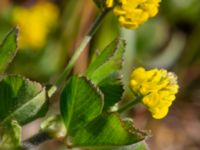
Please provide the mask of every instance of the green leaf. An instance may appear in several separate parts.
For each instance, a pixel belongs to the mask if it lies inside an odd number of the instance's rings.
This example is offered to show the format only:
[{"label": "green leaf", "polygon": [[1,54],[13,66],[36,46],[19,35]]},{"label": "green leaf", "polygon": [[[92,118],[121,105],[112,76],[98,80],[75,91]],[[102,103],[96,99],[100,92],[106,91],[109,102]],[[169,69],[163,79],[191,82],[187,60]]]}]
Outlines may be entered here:
[{"label": "green leaf", "polygon": [[79,147],[84,147],[93,148],[97,147],[99,148],[103,147],[108,147],[113,148],[111,147],[130,145],[141,141],[145,139],[146,133],[142,132],[137,129],[134,128],[133,125],[129,126],[129,123],[127,126],[127,122],[122,121],[117,114],[113,113],[106,115],[102,115],[95,119],[86,126],[78,130],[75,136],[72,136],[72,146]]},{"label": "green leaf", "polygon": [[101,114],[103,106],[103,98],[102,94],[98,88],[93,85],[89,80],[84,77],[73,76],[69,81],[66,86],[61,96],[61,102],[60,106],[62,117],[63,117],[68,134],[72,135],[76,133],[77,129],[84,126],[89,122]]},{"label": "green leaf", "polygon": [[21,142],[21,128],[17,122],[15,121],[11,121],[8,126],[4,127],[0,127],[0,149],[2,149],[6,150],[10,149],[14,150],[15,149],[19,149]]},{"label": "green leaf", "polygon": [[104,108],[106,109],[113,105],[120,100],[124,91],[123,86],[121,80],[121,76],[120,70],[122,69],[123,59],[123,55],[125,51],[125,41],[120,39],[116,39],[107,46],[101,53],[89,66],[87,71],[86,72],[86,76],[92,80],[94,82],[99,85],[100,88],[104,94],[105,98],[105,106]]},{"label": "green leaf", "polygon": [[18,30],[19,29],[15,28],[11,30],[7,35],[3,41],[0,45],[0,73],[2,73],[7,68],[8,64],[12,61],[15,56],[17,52],[17,40]]},{"label": "green leaf", "polygon": [[42,117],[47,112],[48,102],[46,97],[46,93],[45,88],[40,85],[39,83],[33,82],[29,80],[19,76],[13,76],[5,76],[1,79],[0,84],[0,125],[5,125],[11,121],[11,120],[15,120],[21,125],[23,125],[39,117]]}]

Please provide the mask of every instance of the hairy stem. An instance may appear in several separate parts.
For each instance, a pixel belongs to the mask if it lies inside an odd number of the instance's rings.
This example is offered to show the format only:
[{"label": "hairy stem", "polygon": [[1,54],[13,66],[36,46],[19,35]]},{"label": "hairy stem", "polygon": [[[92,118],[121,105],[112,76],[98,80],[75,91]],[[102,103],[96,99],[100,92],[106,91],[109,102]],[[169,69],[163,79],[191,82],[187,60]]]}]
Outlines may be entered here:
[{"label": "hairy stem", "polygon": [[80,55],[83,51],[87,45],[91,40],[93,36],[97,30],[100,25],[101,25],[102,21],[106,14],[107,14],[108,10],[104,10],[106,11],[101,12],[91,27],[87,35],[85,36],[80,45],[75,51],[73,55],[68,64],[64,70],[64,71],[56,82],[56,85],[59,86],[69,75],[72,69]]}]

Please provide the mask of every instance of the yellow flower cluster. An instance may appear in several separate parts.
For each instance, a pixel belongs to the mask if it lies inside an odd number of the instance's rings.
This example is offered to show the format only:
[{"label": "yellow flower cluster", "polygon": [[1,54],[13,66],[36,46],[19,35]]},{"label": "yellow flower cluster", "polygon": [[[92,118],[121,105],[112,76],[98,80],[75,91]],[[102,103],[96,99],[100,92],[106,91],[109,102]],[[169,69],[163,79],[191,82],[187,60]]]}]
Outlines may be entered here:
[{"label": "yellow flower cluster", "polygon": [[161,70],[155,69],[154,69],[147,71],[143,68],[139,67],[141,68],[137,68],[132,72],[131,76],[130,85],[132,90],[137,93],[139,92],[142,96],[142,103],[146,106],[147,106],[152,115],[155,119],[160,119],[166,116],[168,112],[169,107],[173,104],[172,103],[175,99],[175,95],[178,91],[178,88],[177,79],[176,75],[172,73],[162,69]]},{"label": "yellow flower cluster", "polygon": [[150,18],[155,16],[158,12],[158,8],[159,6],[160,0],[106,0],[106,7],[109,8],[113,8],[114,15],[115,14],[118,18],[118,20],[121,26],[124,27],[131,29],[135,29],[136,28],[141,24],[142,24]]},{"label": "yellow flower cluster", "polygon": [[53,3],[47,2],[39,2],[30,7],[23,7],[19,6],[13,9],[13,23],[18,26],[19,26],[20,30],[19,41],[19,47],[22,48],[33,48],[37,49],[43,47],[46,41],[47,35],[51,29],[52,25],[55,25],[55,23],[58,18],[59,11],[57,7]]}]

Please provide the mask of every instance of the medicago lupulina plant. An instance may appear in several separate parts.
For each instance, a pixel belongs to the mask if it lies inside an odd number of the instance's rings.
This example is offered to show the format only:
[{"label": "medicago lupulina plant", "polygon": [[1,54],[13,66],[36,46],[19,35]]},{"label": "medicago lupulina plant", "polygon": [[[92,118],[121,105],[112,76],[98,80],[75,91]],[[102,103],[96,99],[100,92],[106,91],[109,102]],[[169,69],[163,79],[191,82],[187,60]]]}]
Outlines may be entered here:
[{"label": "medicago lupulina plant", "polygon": [[[123,65],[123,57],[126,45],[124,40],[118,38],[112,42],[97,56],[91,62],[83,75],[76,75],[70,74],[81,53],[90,41],[108,12],[112,12],[116,16],[120,26],[130,29],[135,29],[139,26],[158,13],[160,0],[94,0],[101,12],[79,46],[75,51],[69,62],[61,74],[53,85],[46,87],[39,83],[30,80],[19,75],[7,75],[5,71],[8,65],[16,55],[18,47],[18,28],[12,29],[7,35],[0,46],[0,71],[1,75],[0,86],[0,149],[29,149],[40,144],[45,141],[51,139],[57,140],[65,144],[67,148],[101,149],[112,150],[124,149],[131,150],[142,150],[147,149],[145,141],[149,133],[135,128],[132,119],[122,116],[121,114],[132,108],[139,103],[143,104],[151,113],[153,118],[157,119],[161,119],[166,116],[178,90],[177,78],[175,74],[163,69],[153,69],[147,70],[142,67],[137,68],[133,70],[130,76],[130,89],[133,94],[131,100],[121,103],[121,101],[124,91],[124,86],[121,80],[123,73],[121,70]],[[53,20],[46,12],[47,18],[44,23],[40,23],[40,26],[36,27],[37,34],[26,37],[29,32],[21,17],[20,12],[25,16],[30,16],[31,23],[31,17],[30,12],[38,13],[35,9],[40,9],[40,6],[35,6],[31,10],[17,10],[14,18],[15,22],[19,23],[20,30],[19,39],[19,47],[30,45],[37,47],[42,43],[46,35],[49,24],[54,21],[57,16],[53,16]],[[28,123],[45,116],[51,106],[49,101],[54,93],[59,93],[60,105],[60,113],[49,117],[42,122],[40,132],[32,137],[23,141],[21,139],[21,128]],[[45,5],[52,10],[56,10],[52,5]],[[42,34],[39,39],[34,36],[38,34]],[[36,20],[39,18],[32,16]],[[36,39],[36,44],[33,43]]]}]

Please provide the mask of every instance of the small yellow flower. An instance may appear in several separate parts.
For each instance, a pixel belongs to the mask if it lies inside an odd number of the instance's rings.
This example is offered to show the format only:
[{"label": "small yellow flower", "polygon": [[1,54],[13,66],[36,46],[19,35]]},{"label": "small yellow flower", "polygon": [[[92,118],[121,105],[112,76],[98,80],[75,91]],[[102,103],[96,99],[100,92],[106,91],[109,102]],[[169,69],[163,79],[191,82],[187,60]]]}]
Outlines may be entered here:
[{"label": "small yellow flower", "polygon": [[158,12],[158,11],[160,0],[106,0],[106,7],[109,8],[113,8],[114,15],[115,14],[118,18],[118,20],[121,26],[124,27],[131,29],[135,29],[136,28],[141,24],[142,24],[150,18],[155,16]]},{"label": "small yellow flower", "polygon": [[139,67],[141,68],[137,68],[132,72],[131,77],[130,84],[131,88],[133,91],[142,95],[142,103],[146,106],[147,106],[152,115],[155,119],[160,119],[166,116],[168,112],[169,107],[173,104],[172,103],[175,99],[175,95],[178,91],[178,88],[177,79],[176,75],[172,73],[162,69],[161,70],[155,69],[150,70],[148,71],[143,68]]},{"label": "small yellow flower", "polygon": [[51,28],[55,23],[58,18],[58,8],[53,3],[47,2],[39,2],[30,7],[23,7],[19,6],[14,8],[13,13],[13,23],[18,26],[19,26],[20,30],[19,39],[19,47],[22,48],[33,48],[37,49],[43,47],[46,41],[47,35],[49,32]]}]

